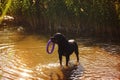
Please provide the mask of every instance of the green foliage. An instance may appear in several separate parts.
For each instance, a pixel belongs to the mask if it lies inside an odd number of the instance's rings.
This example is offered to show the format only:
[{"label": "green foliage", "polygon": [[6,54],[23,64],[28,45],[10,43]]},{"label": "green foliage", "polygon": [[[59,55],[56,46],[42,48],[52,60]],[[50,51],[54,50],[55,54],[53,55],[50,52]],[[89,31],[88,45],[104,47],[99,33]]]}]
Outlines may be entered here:
[{"label": "green foliage", "polygon": [[[105,24],[109,24],[111,20],[115,19],[112,17],[116,17],[115,9],[114,4],[112,1],[108,0],[94,0],[90,1],[84,0],[85,1],[79,0],[58,0],[60,1],[56,0],[13,0],[12,3],[12,5],[10,9],[10,13],[13,13],[15,15],[29,16],[34,15],[34,16],[39,14],[39,16],[42,15],[46,16],[51,20],[58,20],[62,18],[63,17],[69,17],[74,16],[81,17],[82,20],[82,17],[89,21],[97,22],[99,24],[103,23]],[[89,19],[91,20],[88,20]]]},{"label": "green foliage", "polygon": [[[32,30],[41,29],[47,30],[55,28],[56,29],[59,27],[57,26],[62,26],[64,29],[69,31],[69,29],[74,27],[75,28],[79,31],[79,30],[82,31],[87,30],[89,35],[89,33],[92,28],[92,31],[97,32],[102,32],[102,29],[106,30],[106,32],[109,32],[108,28],[112,30],[113,28],[118,29],[115,27],[118,27],[118,21],[120,13],[120,9],[119,5],[116,11],[115,1],[113,0],[12,0],[12,4],[10,9],[9,10],[9,14],[11,14],[18,17],[19,15],[22,21],[23,20],[25,23],[26,25],[27,23],[31,26],[29,26]],[[1,9],[5,7],[2,7],[5,5],[5,1],[3,1],[4,4],[1,4]],[[49,26],[52,26],[50,29]]]}]

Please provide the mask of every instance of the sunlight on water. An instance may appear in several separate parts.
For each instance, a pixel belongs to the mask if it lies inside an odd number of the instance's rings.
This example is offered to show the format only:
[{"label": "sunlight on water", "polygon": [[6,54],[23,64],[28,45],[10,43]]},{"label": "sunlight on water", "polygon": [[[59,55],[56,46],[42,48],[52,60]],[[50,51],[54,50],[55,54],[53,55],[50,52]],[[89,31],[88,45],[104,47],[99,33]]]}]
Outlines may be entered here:
[{"label": "sunlight on water", "polygon": [[25,72],[21,72],[23,73],[20,73],[21,77],[25,77],[26,78],[31,76],[31,75]]},{"label": "sunlight on water", "polygon": [[50,68],[55,68],[59,66],[59,63],[50,63],[46,65],[40,64],[36,66],[36,70],[40,70],[38,71],[42,72],[42,69],[45,68],[52,69]]},{"label": "sunlight on water", "polygon": [[[63,75],[61,69],[57,66],[59,66],[58,63],[48,63],[50,64],[43,65],[39,64],[38,67],[37,65],[35,69],[37,70],[33,70],[38,74],[35,75],[44,80],[49,80],[53,79],[54,80],[58,80],[60,78],[61,80],[63,77]],[[58,77],[59,74],[59,78]]]}]

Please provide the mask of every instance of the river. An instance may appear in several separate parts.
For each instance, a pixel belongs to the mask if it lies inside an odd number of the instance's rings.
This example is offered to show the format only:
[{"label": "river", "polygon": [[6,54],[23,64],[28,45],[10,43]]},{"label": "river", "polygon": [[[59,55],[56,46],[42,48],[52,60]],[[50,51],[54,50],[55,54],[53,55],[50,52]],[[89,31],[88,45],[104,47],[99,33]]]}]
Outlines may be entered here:
[{"label": "river", "polygon": [[[3,31],[0,31],[0,80],[120,80],[120,54],[120,45],[109,43],[102,43],[94,42],[93,40],[81,38],[82,39],[77,39],[79,46],[79,55],[80,61],[79,65],[75,65],[76,58],[74,54],[72,55],[71,55],[70,59],[69,68],[66,68],[64,65],[64,68],[61,68],[59,64],[57,50],[57,44],[55,47],[55,51],[51,54],[47,54],[46,51],[46,44],[48,40],[48,39],[43,36],[29,35],[21,35],[18,33],[7,30]],[[65,62],[65,58],[63,58],[63,65]]]}]

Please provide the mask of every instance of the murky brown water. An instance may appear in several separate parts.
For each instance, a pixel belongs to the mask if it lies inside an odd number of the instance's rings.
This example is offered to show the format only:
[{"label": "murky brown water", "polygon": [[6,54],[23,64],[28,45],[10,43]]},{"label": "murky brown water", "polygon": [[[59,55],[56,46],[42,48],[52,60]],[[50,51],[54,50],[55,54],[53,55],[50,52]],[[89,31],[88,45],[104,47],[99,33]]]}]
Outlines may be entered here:
[{"label": "murky brown water", "polygon": [[[56,45],[54,53],[50,54],[47,54],[45,50],[46,46],[47,39],[41,36],[34,36],[36,35],[29,36],[25,36],[24,38],[18,34],[12,32],[6,31],[1,31],[0,34],[0,80],[120,80],[120,56],[115,53],[120,53],[120,46],[111,44],[100,43],[91,43],[91,42],[91,40],[85,39],[80,39],[79,42],[79,50],[80,54],[79,55],[80,59],[80,63],[77,67],[75,64],[76,59],[74,53],[71,57],[69,68],[60,68],[58,58],[57,50],[57,46]],[[64,61],[65,64],[65,58],[63,61]],[[92,44],[86,44],[89,43],[90,43]]]}]

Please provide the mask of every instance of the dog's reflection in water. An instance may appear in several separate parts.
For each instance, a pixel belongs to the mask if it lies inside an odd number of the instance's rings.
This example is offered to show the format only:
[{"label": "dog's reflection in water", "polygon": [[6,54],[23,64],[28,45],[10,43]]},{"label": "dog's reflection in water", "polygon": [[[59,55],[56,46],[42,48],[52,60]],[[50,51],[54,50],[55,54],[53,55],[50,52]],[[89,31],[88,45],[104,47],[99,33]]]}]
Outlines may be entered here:
[{"label": "dog's reflection in water", "polygon": [[79,64],[80,65],[76,65],[72,63],[71,64],[70,62],[69,67],[65,68],[62,68],[61,72],[62,71],[64,76],[63,79],[64,80],[80,80],[78,79],[82,76],[83,72],[83,67]]}]

